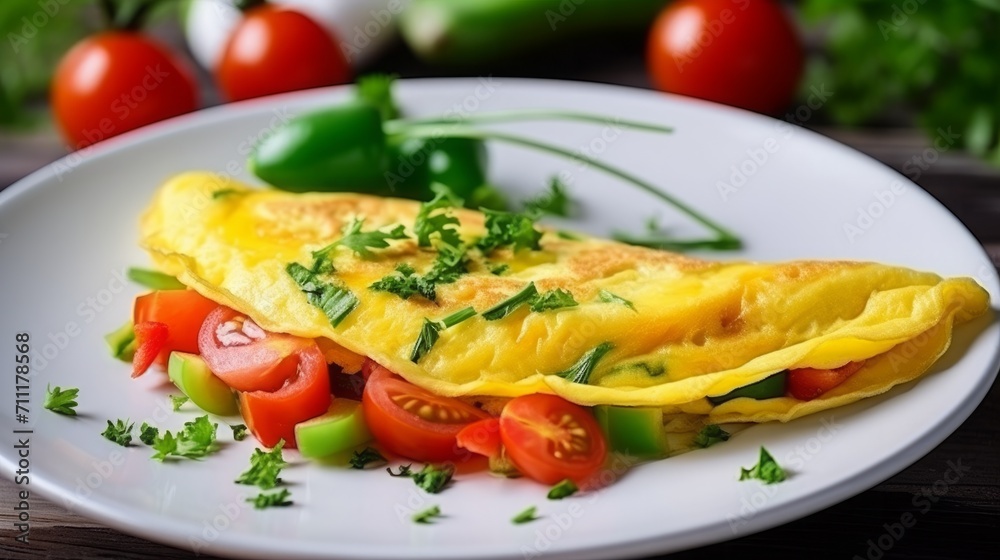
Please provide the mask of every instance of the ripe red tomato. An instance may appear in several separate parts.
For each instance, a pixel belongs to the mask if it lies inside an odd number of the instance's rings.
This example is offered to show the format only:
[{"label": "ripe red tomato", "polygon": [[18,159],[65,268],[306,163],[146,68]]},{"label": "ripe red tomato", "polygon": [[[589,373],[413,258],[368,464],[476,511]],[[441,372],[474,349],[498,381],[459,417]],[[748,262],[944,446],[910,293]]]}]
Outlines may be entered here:
[{"label": "ripe red tomato", "polygon": [[498,458],[502,450],[499,419],[493,417],[478,421],[468,425],[459,431],[456,437],[458,446],[480,455],[490,458]]},{"label": "ripe red tomato", "polygon": [[166,344],[169,336],[167,325],[159,322],[148,321],[135,323],[133,329],[135,336],[136,349],[133,358],[133,369],[132,374],[133,378],[140,376],[147,371]]},{"label": "ripe red tomato", "polygon": [[778,3],[771,0],[683,0],[669,4],[658,16],[651,29],[647,46],[647,68],[654,86],[660,90],[709,100],[768,114],[776,114],[788,106],[794,95],[802,73],[804,58],[802,46],[796,32]]},{"label": "ripe red tomato", "polygon": [[217,308],[218,304],[192,290],[159,290],[137,297],[134,303],[133,320],[136,325],[145,322],[158,322],[166,325],[168,336],[161,350],[155,357],[155,364],[165,368],[171,351],[194,353],[199,352],[198,333],[205,319],[211,311]]},{"label": "ripe red tomato", "polygon": [[554,395],[542,394],[532,394],[515,398],[506,404],[500,416],[500,427],[501,439],[509,457],[522,474],[545,484],[555,484],[567,478],[582,486],[599,471],[605,461],[607,453],[606,442],[597,422],[588,410]]},{"label": "ripe red tomato", "polygon": [[489,418],[488,414],[457,399],[438,396],[403,380],[379,365],[373,369],[365,387],[362,401],[364,415],[369,428],[376,439],[388,451],[413,460],[429,462],[465,459],[467,455],[457,447],[456,436],[466,426],[473,422]]},{"label": "ripe red tomato", "polygon": [[844,382],[864,365],[865,360],[851,362],[839,368],[822,370],[823,369],[803,368],[789,370],[788,379],[788,391],[791,396],[799,400],[807,401],[818,397]]},{"label": "ripe red tomato", "polygon": [[232,388],[239,391],[277,391],[294,375],[299,365],[299,352],[316,346],[315,341],[286,334],[271,333],[264,330],[248,317],[226,306],[219,306],[205,318],[198,334],[198,349],[212,373]]},{"label": "ripe red tomato", "polygon": [[64,139],[73,148],[78,149],[136,128],[195,110],[198,104],[197,84],[186,64],[167,49],[152,39],[136,32],[110,31],[87,38],[74,46],[61,60],[53,77],[50,94],[53,114]]},{"label": "ripe red tomato", "polygon": [[290,9],[265,4],[249,10],[226,44],[216,74],[218,84],[225,97],[231,101],[241,100],[273,94],[349,82],[351,78],[350,66],[344,55],[328,32],[304,14]]},{"label": "ripe red tomato", "polygon": [[240,410],[249,431],[264,445],[272,447],[283,438],[290,448],[297,446],[294,431],[295,424],[320,416],[327,411],[332,399],[326,360],[316,344],[310,340],[308,345],[291,355],[295,362],[295,371],[278,390],[242,392],[239,397]]}]

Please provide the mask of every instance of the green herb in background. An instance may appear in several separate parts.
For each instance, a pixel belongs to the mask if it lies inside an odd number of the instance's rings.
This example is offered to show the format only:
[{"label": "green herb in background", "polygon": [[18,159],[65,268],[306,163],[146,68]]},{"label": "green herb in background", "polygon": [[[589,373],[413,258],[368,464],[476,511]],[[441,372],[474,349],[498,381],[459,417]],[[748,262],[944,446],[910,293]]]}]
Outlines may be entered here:
[{"label": "green herb in background", "polygon": [[58,414],[74,416],[77,414],[75,409],[79,404],[75,401],[79,392],[79,388],[68,388],[64,390],[57,386],[54,388],[47,386],[47,391],[43,407]]},{"label": "green herb in background", "polygon": [[247,436],[247,426],[243,424],[238,424],[230,426],[233,432],[233,437],[235,441],[240,441],[244,440]]},{"label": "green herb in background", "polygon": [[270,451],[266,452],[259,448],[255,449],[250,459],[250,468],[239,476],[234,482],[241,484],[254,485],[264,489],[273,488],[282,481],[279,476],[286,463],[282,455],[282,449],[284,445],[284,440],[280,440]]},{"label": "green herb in background", "polygon": [[694,443],[697,447],[706,448],[718,443],[729,440],[732,435],[721,428],[721,427],[715,424],[710,424],[701,429],[695,438]]},{"label": "green herb in background", "polygon": [[430,524],[432,520],[441,516],[441,511],[439,507],[435,505],[413,515],[412,520],[417,523],[426,524]]},{"label": "green herb in background", "polygon": [[386,460],[379,451],[371,447],[367,447],[360,451],[355,451],[350,461],[351,468],[362,470],[372,464],[385,464]]},{"label": "green herb in background", "polygon": [[254,504],[255,509],[264,509],[270,507],[285,507],[293,505],[293,501],[289,500],[290,493],[288,489],[281,489],[280,491],[269,493],[262,492],[252,498],[247,498],[246,501]]},{"label": "green herb in background", "polygon": [[118,444],[124,447],[128,447],[131,442],[132,438],[131,432],[135,423],[129,423],[128,419],[124,420],[119,419],[114,423],[107,419],[107,427],[102,434],[105,438]]},{"label": "green herb in background", "polygon": [[141,442],[147,445],[153,445],[158,435],[158,428],[151,426],[144,421],[140,427],[140,433],[139,438]]},{"label": "green herb in background", "polygon": [[185,395],[170,395],[172,403],[173,411],[177,411],[190,399]]},{"label": "green herb in background", "polygon": [[759,459],[757,464],[750,468],[741,468],[740,480],[756,479],[760,480],[766,484],[772,484],[786,480],[788,474],[777,463],[767,450],[761,446]]},{"label": "green herb in background", "polygon": [[551,488],[547,495],[548,499],[553,500],[560,500],[575,494],[578,490],[578,486],[569,479],[565,479]]},{"label": "green herb in background", "polygon": [[539,519],[536,515],[537,509],[535,506],[532,506],[527,508],[512,518],[512,523],[517,524],[521,524],[533,521]]}]

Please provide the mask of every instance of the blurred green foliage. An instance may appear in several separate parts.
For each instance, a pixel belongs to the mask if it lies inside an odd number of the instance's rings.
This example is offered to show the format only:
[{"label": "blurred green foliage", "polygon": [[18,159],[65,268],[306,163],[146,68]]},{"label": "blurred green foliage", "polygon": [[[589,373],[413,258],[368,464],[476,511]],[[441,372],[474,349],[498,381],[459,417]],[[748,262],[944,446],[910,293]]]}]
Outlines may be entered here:
[{"label": "blurred green foliage", "polygon": [[826,32],[826,55],[810,67],[807,84],[825,84],[835,92],[824,109],[837,121],[846,124],[861,124],[872,120],[885,111],[901,106],[914,112],[919,123],[934,138],[949,129],[960,136],[958,142],[970,151],[994,164],[1000,164],[1000,0],[804,0],[800,5],[800,12],[807,23],[821,27]]}]

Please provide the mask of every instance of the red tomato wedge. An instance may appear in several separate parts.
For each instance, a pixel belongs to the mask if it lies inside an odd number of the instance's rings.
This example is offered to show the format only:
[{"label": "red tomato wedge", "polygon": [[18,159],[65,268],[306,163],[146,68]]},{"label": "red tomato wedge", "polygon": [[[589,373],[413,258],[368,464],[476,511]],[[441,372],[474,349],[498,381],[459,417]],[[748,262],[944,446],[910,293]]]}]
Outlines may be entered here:
[{"label": "red tomato wedge", "polygon": [[136,349],[133,358],[133,365],[132,378],[138,377],[147,371],[168,341],[169,333],[167,325],[159,322],[145,321],[134,324],[133,330],[135,334]]},{"label": "red tomato wedge", "polygon": [[294,375],[299,363],[297,352],[317,346],[312,340],[285,334],[278,334],[265,331],[245,315],[225,306],[219,306],[208,314],[200,328],[198,339],[198,350],[212,372],[232,388],[239,391],[276,391],[284,385],[286,380]]},{"label": "red tomato wedge", "polygon": [[456,438],[458,446],[480,455],[491,458],[496,458],[500,455],[502,446],[499,419],[495,418],[488,418],[468,425],[459,431]]},{"label": "red tomato wedge", "polygon": [[362,400],[364,414],[370,430],[377,440],[387,451],[414,460],[429,462],[454,460],[458,461],[468,457],[457,447],[456,436],[463,428],[473,422],[490,418],[488,414],[457,399],[438,396],[403,380],[382,367],[369,365],[371,373],[366,384]]},{"label": "red tomato wedge", "polygon": [[522,474],[544,484],[555,484],[567,478],[582,486],[602,468],[607,454],[606,442],[597,422],[588,410],[554,395],[544,394],[532,394],[515,398],[506,404],[499,419],[501,439],[509,457]]},{"label": "red tomato wedge", "polygon": [[849,363],[839,368],[833,369],[824,369],[802,368],[789,370],[787,386],[789,394],[796,399],[806,401],[814,399],[844,382],[864,365],[866,361],[862,360]]},{"label": "red tomato wedge", "polygon": [[165,368],[171,351],[191,353],[199,353],[198,333],[207,315],[213,310],[217,308],[218,304],[192,290],[161,290],[137,297],[134,304],[133,320],[135,324],[151,321],[165,324],[169,332],[166,342],[159,354],[155,356],[155,364]]},{"label": "red tomato wedge", "polygon": [[328,409],[332,398],[327,367],[323,354],[313,341],[309,341],[310,344],[298,350],[289,357],[294,360],[296,369],[294,373],[281,388],[275,391],[254,391],[240,393],[239,400],[241,413],[250,432],[265,446],[272,447],[282,439],[291,447],[296,447],[294,428],[296,424],[324,414]]}]

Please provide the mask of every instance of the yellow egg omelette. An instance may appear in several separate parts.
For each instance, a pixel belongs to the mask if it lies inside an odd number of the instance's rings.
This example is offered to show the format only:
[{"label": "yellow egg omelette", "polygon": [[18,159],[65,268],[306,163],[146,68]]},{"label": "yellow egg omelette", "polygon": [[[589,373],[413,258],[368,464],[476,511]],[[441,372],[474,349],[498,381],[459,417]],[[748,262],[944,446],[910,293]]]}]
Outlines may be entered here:
[{"label": "yellow egg omelette", "polygon": [[[462,209],[438,208],[422,218],[458,219],[451,227],[466,248],[458,273],[433,283],[435,268],[446,255],[437,232],[422,241],[415,228],[422,205],[413,201],[345,193],[298,194],[230,185],[223,191],[208,173],[190,173],[175,177],[161,187],[141,221],[141,244],[159,268],[208,298],[246,314],[267,330],[323,340],[332,361],[370,358],[409,381],[442,396],[511,397],[538,392],[553,393],[582,405],[650,406],[705,423],[783,421],[857,401],[920,377],[949,347],[954,326],[988,311],[988,293],[974,281],[868,262],[798,261],[781,263],[717,262],[541,228],[536,248],[505,245],[477,249],[491,234],[484,213]],[[808,401],[786,395],[768,399],[734,398],[714,405],[712,399],[784,371],[802,368],[830,369],[861,361],[864,365],[840,385]],[[353,249],[344,231],[363,241],[365,233],[381,232],[382,243]],[[443,324],[443,319],[470,307],[477,313],[454,325]],[[426,293],[386,290],[384,286],[407,284],[409,278]],[[415,344],[436,339],[414,360]]]}]

